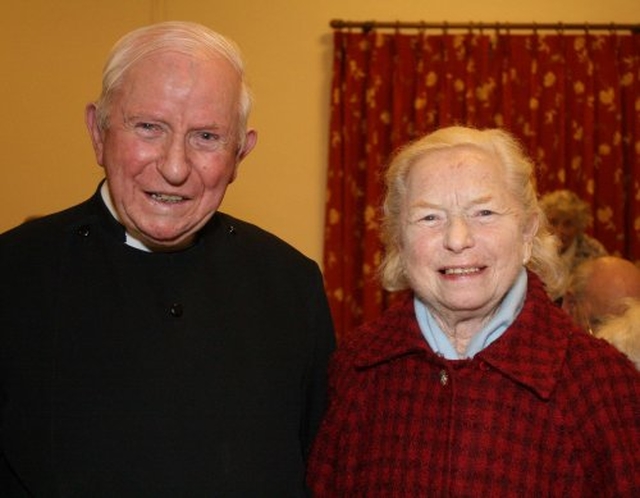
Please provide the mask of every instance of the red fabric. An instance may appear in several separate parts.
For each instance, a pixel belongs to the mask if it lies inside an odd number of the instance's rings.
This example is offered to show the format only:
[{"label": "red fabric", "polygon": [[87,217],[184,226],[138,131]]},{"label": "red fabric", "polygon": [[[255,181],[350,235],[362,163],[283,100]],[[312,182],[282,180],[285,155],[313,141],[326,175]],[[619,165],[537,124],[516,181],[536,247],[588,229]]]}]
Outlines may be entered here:
[{"label": "red fabric", "polygon": [[383,193],[382,175],[391,153],[402,144],[438,127],[454,124],[506,128],[519,137],[538,166],[538,185],[541,193],[568,187],[593,205],[594,225],[590,232],[612,253],[640,262],[640,116],[636,106],[640,88],[640,35],[598,33],[554,34],[465,33],[461,34],[354,32],[334,31],[334,51],[324,257],[325,280],[338,338],[345,336],[361,323],[378,317],[393,299],[382,291],[375,274],[383,252],[379,240],[379,209]]},{"label": "red fabric", "polygon": [[419,331],[410,297],[387,311],[378,321],[363,327],[343,341],[333,359],[330,372],[330,407],[310,455],[308,481],[317,497],[521,497],[640,497],[640,374],[623,356],[609,345],[573,328],[566,315],[548,300],[539,280],[530,274],[528,294],[522,313],[504,335],[471,360],[449,361],[433,353]]}]

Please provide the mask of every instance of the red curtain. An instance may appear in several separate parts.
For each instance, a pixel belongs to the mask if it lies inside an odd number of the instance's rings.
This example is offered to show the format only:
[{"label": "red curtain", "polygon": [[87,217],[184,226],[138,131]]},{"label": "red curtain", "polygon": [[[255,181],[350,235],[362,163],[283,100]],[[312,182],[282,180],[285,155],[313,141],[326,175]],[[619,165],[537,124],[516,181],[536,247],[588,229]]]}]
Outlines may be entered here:
[{"label": "red curtain", "polygon": [[437,34],[370,31],[366,33],[335,30],[324,253],[324,268],[327,290],[339,339],[364,321],[377,317],[393,298],[382,290],[375,274],[382,255],[378,229],[383,191],[381,176],[390,155],[399,145],[443,125],[464,124],[480,127],[504,127],[518,136],[538,166],[538,186],[541,193],[568,187],[593,205],[594,223],[592,233],[612,252],[639,262],[640,254],[640,35],[617,33],[548,33],[512,34],[505,32],[485,33]]}]

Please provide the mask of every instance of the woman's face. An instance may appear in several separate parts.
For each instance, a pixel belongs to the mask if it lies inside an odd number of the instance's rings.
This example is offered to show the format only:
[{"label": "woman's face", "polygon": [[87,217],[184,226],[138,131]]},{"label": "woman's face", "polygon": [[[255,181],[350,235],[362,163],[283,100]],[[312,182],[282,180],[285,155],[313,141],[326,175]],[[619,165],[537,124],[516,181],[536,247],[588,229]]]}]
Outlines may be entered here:
[{"label": "woman's face", "polygon": [[504,169],[495,157],[475,147],[462,146],[451,149],[429,152],[414,164],[408,175],[407,184],[408,189],[402,211],[401,256],[405,273],[414,292],[438,316],[446,322],[486,317],[492,314],[514,282],[524,264],[530,258],[531,242],[537,229],[537,219],[525,221],[521,204],[507,189]]}]

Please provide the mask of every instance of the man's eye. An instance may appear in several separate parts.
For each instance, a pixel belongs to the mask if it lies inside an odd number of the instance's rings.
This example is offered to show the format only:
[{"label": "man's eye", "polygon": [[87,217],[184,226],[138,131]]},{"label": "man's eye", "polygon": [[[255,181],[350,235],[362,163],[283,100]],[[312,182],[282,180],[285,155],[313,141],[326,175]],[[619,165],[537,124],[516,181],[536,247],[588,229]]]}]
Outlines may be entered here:
[{"label": "man's eye", "polygon": [[225,144],[225,140],[220,134],[208,131],[198,131],[200,132],[193,133],[190,137],[190,143],[195,147],[204,150],[209,150],[209,151],[217,149]]},{"label": "man's eye", "polygon": [[209,132],[205,132],[201,133],[201,138],[207,141],[215,140],[219,137],[217,135]]},{"label": "man's eye", "polygon": [[477,215],[481,217],[484,217],[493,215],[494,213],[492,210],[488,209],[483,209],[479,211],[478,211]]}]

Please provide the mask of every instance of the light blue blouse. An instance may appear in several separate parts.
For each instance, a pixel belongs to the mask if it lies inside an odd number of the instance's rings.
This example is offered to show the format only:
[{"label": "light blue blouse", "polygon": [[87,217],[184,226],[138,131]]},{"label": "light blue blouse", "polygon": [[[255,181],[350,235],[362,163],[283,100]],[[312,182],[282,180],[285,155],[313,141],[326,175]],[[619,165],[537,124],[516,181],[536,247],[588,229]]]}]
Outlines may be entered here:
[{"label": "light blue blouse", "polygon": [[419,326],[424,337],[434,352],[452,360],[456,359],[471,358],[500,337],[519,314],[524,303],[528,281],[526,271],[523,267],[512,288],[507,293],[495,314],[480,332],[473,337],[464,356],[460,356],[447,336],[442,330],[426,306],[418,298],[414,296],[414,308]]}]

